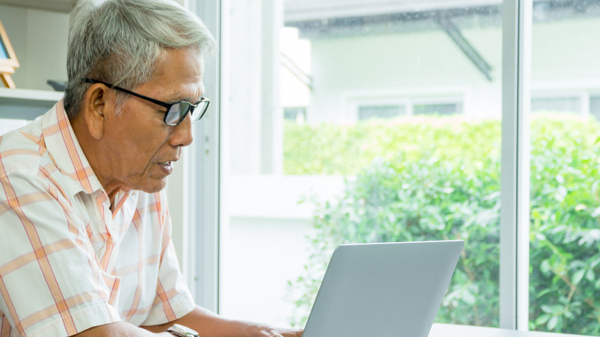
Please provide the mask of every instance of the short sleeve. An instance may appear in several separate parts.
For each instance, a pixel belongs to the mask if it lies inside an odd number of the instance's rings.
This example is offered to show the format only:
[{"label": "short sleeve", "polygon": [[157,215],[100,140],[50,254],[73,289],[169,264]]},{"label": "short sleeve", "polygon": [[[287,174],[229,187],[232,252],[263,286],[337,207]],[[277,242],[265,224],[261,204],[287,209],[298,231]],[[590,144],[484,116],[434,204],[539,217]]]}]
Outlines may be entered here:
[{"label": "short sleeve", "polygon": [[81,219],[71,207],[70,200],[58,188],[37,176],[23,173],[14,173],[0,178],[0,285],[0,310],[12,327],[23,336],[71,336],[95,326],[111,323],[120,320],[117,310],[110,303],[111,291],[103,280],[107,277],[98,264]]},{"label": "short sleeve", "polygon": [[162,228],[163,233],[162,248],[156,292],[154,304],[147,318],[142,325],[145,326],[165,324],[180,318],[191,312],[196,306],[192,296],[185,282],[181,272],[171,237],[171,221],[166,203],[166,194],[164,190],[163,192],[155,194],[155,198],[157,198],[157,204],[164,205],[164,209],[161,210]]}]

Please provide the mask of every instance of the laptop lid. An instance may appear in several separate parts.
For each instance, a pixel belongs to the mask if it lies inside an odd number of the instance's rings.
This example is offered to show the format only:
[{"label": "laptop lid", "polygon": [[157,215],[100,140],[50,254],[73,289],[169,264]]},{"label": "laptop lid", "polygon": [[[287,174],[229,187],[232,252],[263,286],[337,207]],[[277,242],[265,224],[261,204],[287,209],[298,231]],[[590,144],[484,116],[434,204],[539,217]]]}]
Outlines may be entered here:
[{"label": "laptop lid", "polygon": [[434,241],[428,242],[389,243],[342,245],[335,250],[307,322],[303,337],[330,337],[334,336],[353,337],[427,337],[448,287],[459,257],[464,245],[463,241]]}]

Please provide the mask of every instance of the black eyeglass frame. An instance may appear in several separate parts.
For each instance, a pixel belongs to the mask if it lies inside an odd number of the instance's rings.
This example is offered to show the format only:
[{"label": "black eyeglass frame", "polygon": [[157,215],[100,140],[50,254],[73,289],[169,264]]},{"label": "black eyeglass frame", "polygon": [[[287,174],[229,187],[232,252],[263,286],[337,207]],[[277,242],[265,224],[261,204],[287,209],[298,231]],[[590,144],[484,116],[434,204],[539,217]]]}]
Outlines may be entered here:
[{"label": "black eyeglass frame", "polygon": [[[165,124],[172,126],[178,125],[187,117],[188,113],[192,113],[201,103],[206,103],[204,109],[196,120],[200,120],[205,114],[210,104],[210,100],[203,96],[201,98],[197,103],[192,103],[184,100],[172,103],[168,103],[145,96],[123,88],[116,86],[110,84],[102,81],[86,78],[82,80],[87,83],[94,84],[98,83],[103,84],[112,89],[115,89],[123,92],[137,97],[166,108],[167,109],[163,120]],[[188,107],[186,111],[175,124],[171,124],[166,121],[171,109],[174,105],[186,103]]]}]

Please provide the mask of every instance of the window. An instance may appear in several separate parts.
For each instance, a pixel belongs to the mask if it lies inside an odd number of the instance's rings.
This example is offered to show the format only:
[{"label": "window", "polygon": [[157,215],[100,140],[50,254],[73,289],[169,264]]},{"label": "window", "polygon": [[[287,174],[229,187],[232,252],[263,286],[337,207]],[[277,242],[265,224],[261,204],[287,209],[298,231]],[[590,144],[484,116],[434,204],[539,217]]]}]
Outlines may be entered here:
[{"label": "window", "polygon": [[413,115],[445,115],[462,114],[462,104],[421,104],[413,106]]},{"label": "window", "polygon": [[[339,243],[463,239],[468,244],[438,316],[439,322],[488,326],[499,326],[499,252],[502,54],[502,3],[438,1],[424,7],[419,0],[391,2],[387,1],[327,1],[328,11],[322,11],[322,2],[295,0],[283,2],[284,9],[265,2],[262,8],[243,1],[230,1],[225,9],[228,35],[226,65],[229,96],[222,150],[226,153],[224,199],[222,222],[221,287],[221,313],[234,318],[265,321],[277,325],[303,325],[332,251]],[[285,121],[296,120],[304,115],[304,124]]]},{"label": "window", "polygon": [[600,97],[596,96],[597,97],[591,97],[590,100],[590,114],[596,118],[598,120],[600,120]]},{"label": "window", "polygon": [[[557,91],[554,95],[532,99],[532,112],[543,111],[553,113],[531,114],[531,168],[530,225],[529,328],[533,330],[588,335],[598,335],[600,328],[598,320],[600,288],[600,252],[599,248],[600,232],[600,203],[598,187],[599,173],[597,138],[600,134],[600,122],[593,116],[598,116],[598,98],[586,96],[573,97]],[[585,88],[587,92],[600,90],[600,63],[600,50],[594,42],[600,40],[600,3],[596,1],[535,1],[533,7],[532,56],[532,88],[567,86]],[[589,99],[589,117],[583,105]]]},{"label": "window", "polygon": [[406,114],[406,110],[405,106],[396,105],[394,106],[359,106],[359,120],[364,120],[373,118],[388,119],[400,116]]},{"label": "window", "polygon": [[546,98],[536,98],[532,99],[531,112],[569,113],[582,114],[582,103],[580,97],[548,97]]},{"label": "window", "polygon": [[306,119],[306,108],[304,107],[286,107],[288,108],[284,108],[284,116],[285,120],[287,120],[295,122],[298,124],[304,124],[304,123]]}]

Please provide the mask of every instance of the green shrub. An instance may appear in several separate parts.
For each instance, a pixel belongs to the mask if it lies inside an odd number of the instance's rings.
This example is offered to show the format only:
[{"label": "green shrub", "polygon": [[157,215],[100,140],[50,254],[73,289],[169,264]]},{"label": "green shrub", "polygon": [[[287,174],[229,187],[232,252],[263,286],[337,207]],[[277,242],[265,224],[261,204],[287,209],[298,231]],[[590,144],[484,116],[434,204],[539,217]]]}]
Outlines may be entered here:
[{"label": "green shrub", "polygon": [[[317,233],[311,240],[311,256],[303,276],[289,284],[290,297],[297,307],[291,322],[298,327],[304,325],[333,248],[343,243],[460,239],[465,240],[465,247],[436,321],[460,324],[498,326],[499,298],[500,121],[466,122],[456,118],[438,117],[408,121],[360,123],[352,126],[306,126],[286,125],[284,169],[289,174],[335,174],[356,175],[356,180],[348,180],[345,191],[336,202],[319,203],[312,221]],[[600,123],[586,119],[576,119],[572,116],[549,115],[532,121],[531,183],[530,328],[534,330],[593,335],[599,335],[600,328],[600,276],[600,228],[599,224],[600,208],[600,145],[597,140],[600,133]]]}]

